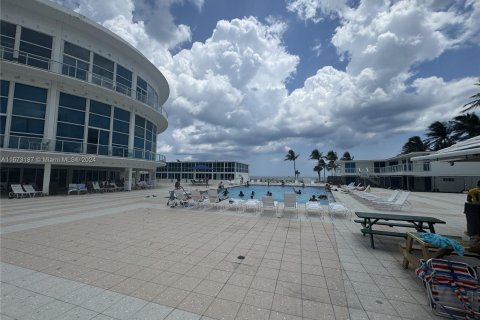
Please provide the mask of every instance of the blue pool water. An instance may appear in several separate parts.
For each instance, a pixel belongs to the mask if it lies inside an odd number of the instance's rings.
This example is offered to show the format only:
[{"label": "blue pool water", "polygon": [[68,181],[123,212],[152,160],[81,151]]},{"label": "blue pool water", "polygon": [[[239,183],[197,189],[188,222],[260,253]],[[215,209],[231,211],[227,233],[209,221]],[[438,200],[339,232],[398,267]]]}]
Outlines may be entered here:
[{"label": "blue pool water", "polygon": [[[270,191],[274,199],[279,202],[283,202],[284,193],[289,192],[293,192],[294,190],[293,186],[283,186],[285,187],[274,185],[276,186],[258,185],[250,185],[248,188],[244,186],[232,187],[228,188],[229,193],[227,197],[246,200],[250,198],[252,191],[254,191],[254,199],[261,200],[262,197],[267,195],[267,192]],[[318,200],[319,195],[326,195],[324,187],[315,187],[307,186],[303,188],[297,186],[295,188],[296,191],[301,190],[301,194],[297,195],[297,203],[306,203],[314,194]],[[328,204],[328,199],[319,199],[321,204]],[[245,195],[242,199],[238,195],[241,190]]]}]

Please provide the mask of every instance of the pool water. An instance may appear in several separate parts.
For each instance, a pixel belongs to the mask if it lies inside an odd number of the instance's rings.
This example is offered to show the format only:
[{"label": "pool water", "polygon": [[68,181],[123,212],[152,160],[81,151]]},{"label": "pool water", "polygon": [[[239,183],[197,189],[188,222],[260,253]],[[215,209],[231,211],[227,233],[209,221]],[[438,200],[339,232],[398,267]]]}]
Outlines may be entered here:
[{"label": "pool water", "polygon": [[[254,194],[253,198],[261,201],[262,197],[267,195],[267,192],[270,191],[275,201],[282,202],[284,201],[284,193],[289,192],[289,193],[294,192],[294,188],[297,192],[300,190],[302,194],[297,194],[297,203],[306,203],[314,194],[321,204],[327,204],[329,203],[327,199],[319,199],[320,195],[326,196],[325,187],[315,187],[309,186],[301,187],[283,186],[285,187],[274,185],[276,186],[258,185],[250,185],[248,188],[244,186],[239,186],[227,188],[229,192],[228,197],[230,198],[241,199],[248,200],[253,190]],[[241,190],[245,196],[242,198],[238,196]]]}]

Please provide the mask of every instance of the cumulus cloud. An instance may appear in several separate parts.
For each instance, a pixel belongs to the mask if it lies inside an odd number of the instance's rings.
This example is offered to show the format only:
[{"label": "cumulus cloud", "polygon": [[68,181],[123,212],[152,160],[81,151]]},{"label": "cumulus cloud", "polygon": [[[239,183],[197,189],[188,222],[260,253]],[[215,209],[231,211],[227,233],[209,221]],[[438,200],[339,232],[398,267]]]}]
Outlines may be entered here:
[{"label": "cumulus cloud", "polygon": [[[303,86],[289,93],[286,84],[294,75],[301,58],[288,52],[283,41],[283,34],[289,26],[283,21],[269,17],[264,21],[251,17],[218,21],[210,37],[203,42],[194,42],[188,47],[184,44],[191,41],[191,26],[177,25],[170,11],[171,5],[189,1],[201,10],[204,0],[166,0],[156,1],[138,0],[101,1],[85,0],[65,0],[64,4],[102,24],[128,41],[140,50],[165,74],[170,86],[170,96],[166,105],[169,115],[169,129],[159,137],[158,152],[171,153],[182,159],[244,158],[247,154],[260,155],[271,155],[270,159],[280,159],[287,146],[323,144],[340,148],[347,148],[392,134],[425,129],[432,121],[452,119],[473,92],[474,78],[447,80],[437,77],[420,78],[416,74],[419,65],[466,44],[478,45],[480,41],[480,1],[469,0],[459,3],[452,1],[381,1],[365,0],[352,7],[350,1],[316,0],[288,0],[287,9],[296,13],[300,19],[317,23],[324,19],[338,18],[339,25],[330,39],[339,56],[348,61],[345,71],[329,66],[323,67],[305,81]],[[181,43],[184,49],[173,55],[170,51]],[[312,45],[313,50],[322,50],[319,42]]]}]

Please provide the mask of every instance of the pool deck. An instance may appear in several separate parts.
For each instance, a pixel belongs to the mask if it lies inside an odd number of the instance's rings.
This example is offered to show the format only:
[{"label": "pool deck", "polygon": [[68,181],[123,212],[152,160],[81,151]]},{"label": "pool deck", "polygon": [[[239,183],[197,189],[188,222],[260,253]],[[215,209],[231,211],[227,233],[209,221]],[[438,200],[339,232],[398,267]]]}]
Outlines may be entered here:
[{"label": "pool deck", "polygon": [[[193,319],[260,319],[283,320],[310,319],[438,319],[429,310],[424,289],[411,268],[407,270],[402,268],[397,238],[376,237],[376,250],[371,249],[369,239],[361,235],[359,225],[353,222],[353,217],[305,216],[303,208],[280,219],[269,213],[240,212],[222,209],[192,208],[170,208],[166,206],[170,185],[162,185],[156,189],[126,192],[19,199],[2,199],[0,221],[1,319]],[[437,233],[462,236],[466,226],[463,210],[465,194],[423,193],[412,192],[401,213],[433,216],[446,221],[447,225],[438,225]],[[353,211],[377,211],[359,202],[348,194],[333,190],[334,197]],[[392,191],[374,188],[373,193],[387,195]]]}]

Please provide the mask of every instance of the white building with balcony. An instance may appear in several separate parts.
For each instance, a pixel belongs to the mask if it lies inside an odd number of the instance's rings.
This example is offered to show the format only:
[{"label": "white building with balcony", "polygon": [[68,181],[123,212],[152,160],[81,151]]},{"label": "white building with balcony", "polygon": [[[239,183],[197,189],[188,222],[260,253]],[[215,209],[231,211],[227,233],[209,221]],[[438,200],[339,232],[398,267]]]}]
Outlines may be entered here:
[{"label": "white building with balcony", "polygon": [[[400,189],[415,191],[442,192],[461,192],[476,186],[478,180],[480,180],[480,163],[476,157],[473,161],[467,161],[458,158],[451,161],[435,161],[436,157],[432,156],[430,161],[429,155],[436,154],[433,152],[415,152],[413,153],[398,155],[387,159],[339,161],[340,166],[337,170],[337,176],[346,184],[352,182],[385,188]],[[417,161],[417,159],[421,160],[423,157],[429,161]],[[478,149],[473,154],[479,153]]]},{"label": "white building with balcony", "polygon": [[2,191],[6,192],[12,183],[32,183],[45,192],[56,193],[66,189],[69,183],[87,183],[91,181],[122,181],[129,190],[133,182],[140,180],[155,180],[156,168],[165,165],[165,157],[156,153],[157,135],[165,131],[168,125],[167,115],[162,106],[168,98],[169,86],[163,74],[136,49],[118,36],[87,18],[46,0],[2,0],[0,18],[0,64],[1,91],[0,126],[1,178]]}]

